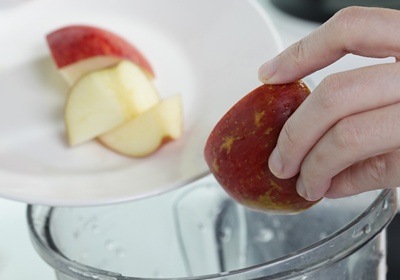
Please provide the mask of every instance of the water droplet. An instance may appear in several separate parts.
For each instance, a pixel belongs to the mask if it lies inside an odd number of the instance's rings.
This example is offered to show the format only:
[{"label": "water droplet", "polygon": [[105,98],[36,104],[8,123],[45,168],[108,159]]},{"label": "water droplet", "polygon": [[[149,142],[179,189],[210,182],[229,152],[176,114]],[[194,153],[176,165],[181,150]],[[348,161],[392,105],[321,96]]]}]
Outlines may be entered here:
[{"label": "water droplet", "polygon": [[281,223],[282,222],[278,219],[273,219],[272,222],[273,226],[276,227],[280,227]]},{"label": "water droplet", "polygon": [[238,258],[239,262],[242,263],[246,263],[246,258],[247,260],[246,255],[245,253],[241,253]]},{"label": "water droplet", "polygon": [[256,234],[255,239],[256,241],[266,243],[270,241],[274,238],[274,232],[271,230],[267,228],[263,228],[259,230],[257,236]]},{"label": "water droplet", "polygon": [[225,242],[225,243],[230,241],[232,236],[232,228],[230,227],[225,227],[225,229],[224,227],[220,233],[219,238],[222,241],[220,242]]},{"label": "water droplet", "polygon": [[286,235],[285,231],[281,230],[280,230],[277,235],[277,238],[280,240],[285,240],[286,239]]},{"label": "water droplet", "polygon": [[335,244],[333,243],[331,244],[329,244],[329,248],[334,248],[335,246]]},{"label": "water droplet", "polygon": [[81,260],[84,261],[88,259],[89,259],[89,254],[87,252],[83,252],[81,255]]},{"label": "water droplet", "polygon": [[355,230],[352,235],[353,238],[357,238],[364,234],[363,230],[355,231],[357,230]]},{"label": "water droplet", "polygon": [[300,279],[302,280],[306,280],[308,277],[309,276],[304,276]]},{"label": "water droplet", "polygon": [[79,239],[80,235],[80,231],[78,230],[77,230],[73,232],[73,238],[75,239]]},{"label": "water droplet", "polygon": [[113,250],[115,249],[115,245],[113,240],[109,239],[108,238],[105,242],[105,247],[109,250]]},{"label": "water droplet", "polygon": [[382,208],[385,210],[387,210],[389,205],[388,206],[388,201],[386,198],[383,202]]},{"label": "water droplet", "polygon": [[369,234],[371,232],[372,228],[370,224],[366,224],[362,229],[358,231],[354,231],[352,236],[353,238],[357,238],[363,235],[364,234]]},{"label": "water droplet", "polygon": [[329,235],[325,232],[321,232],[319,237],[321,238],[319,239],[323,239],[327,237]]},{"label": "water droplet", "polygon": [[122,248],[118,247],[118,249],[117,247],[115,251],[117,256],[117,257],[122,258],[124,258],[126,254],[125,253],[125,252]]},{"label": "water droplet", "polygon": [[382,260],[385,256],[385,252],[381,251],[379,251],[377,259],[380,260]]},{"label": "water droplet", "polygon": [[366,234],[369,234],[371,232],[372,228],[370,224],[366,224],[363,228],[363,232]]},{"label": "water droplet", "polygon": [[99,228],[97,224],[92,224],[91,227],[91,229],[94,234],[98,234],[100,232]]}]

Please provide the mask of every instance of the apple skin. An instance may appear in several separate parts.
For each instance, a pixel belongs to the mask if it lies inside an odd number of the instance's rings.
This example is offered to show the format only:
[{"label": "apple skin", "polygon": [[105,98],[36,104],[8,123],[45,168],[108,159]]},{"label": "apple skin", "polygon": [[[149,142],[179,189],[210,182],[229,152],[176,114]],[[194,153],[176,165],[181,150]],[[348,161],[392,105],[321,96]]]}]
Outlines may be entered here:
[{"label": "apple skin", "polygon": [[106,57],[110,56],[119,58],[129,60],[137,64],[145,70],[152,79],[154,76],[154,72],[150,64],[140,51],[127,41],[121,37],[107,30],[96,27],[84,25],[71,25],[57,29],[46,36],[46,39],[54,60],[58,68],[60,69],[77,62],[90,58],[100,56]]},{"label": "apple skin", "polygon": [[205,160],[215,178],[230,196],[238,202],[249,208],[259,211],[281,213],[298,213],[314,205],[317,201],[307,201],[296,192],[296,182],[298,175],[288,179],[279,179],[272,174],[268,166],[268,159],[277,142],[278,137],[284,124],[289,117],[311,92],[303,82],[299,81],[290,84],[274,85],[262,85],[245,96],[230,109],[215,126],[206,143],[204,151]]}]

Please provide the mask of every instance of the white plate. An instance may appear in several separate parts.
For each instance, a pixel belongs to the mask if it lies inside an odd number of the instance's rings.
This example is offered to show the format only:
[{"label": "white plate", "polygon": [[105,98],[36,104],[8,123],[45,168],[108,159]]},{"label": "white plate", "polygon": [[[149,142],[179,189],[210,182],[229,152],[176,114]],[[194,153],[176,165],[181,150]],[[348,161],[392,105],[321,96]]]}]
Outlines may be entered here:
[{"label": "white plate", "polygon": [[[203,157],[204,144],[215,123],[242,96],[260,84],[257,78],[258,67],[265,61],[278,53],[281,47],[279,38],[268,16],[257,1],[230,0],[96,0],[28,0],[13,6],[0,7],[0,91],[2,99],[0,103],[0,196],[29,203],[59,205],[91,205],[133,200],[177,188],[209,173]],[[66,144],[63,120],[63,107],[68,88],[58,73],[50,57],[44,37],[47,33],[67,24],[89,24],[108,29],[121,35],[136,45],[148,58],[156,73],[156,85],[163,98],[179,92],[183,97],[185,133],[181,139],[166,145],[155,154],[143,159],[133,159],[119,155],[107,149],[95,141],[72,148]]]}]

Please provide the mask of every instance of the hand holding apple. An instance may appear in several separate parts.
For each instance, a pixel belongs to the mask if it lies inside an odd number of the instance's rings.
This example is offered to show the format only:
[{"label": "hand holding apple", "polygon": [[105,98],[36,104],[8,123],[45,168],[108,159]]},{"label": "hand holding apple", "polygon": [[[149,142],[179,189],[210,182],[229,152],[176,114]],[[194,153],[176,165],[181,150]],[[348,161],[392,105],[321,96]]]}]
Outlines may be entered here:
[{"label": "hand holding apple", "polygon": [[217,124],[208,138],[204,151],[205,159],[212,173],[227,193],[240,203],[248,207],[256,210],[283,213],[293,213],[302,211],[317,203],[306,200],[296,192],[296,176],[289,179],[279,179],[272,174],[268,167],[268,158],[276,144],[280,132],[285,122],[310,93],[306,85],[301,81],[289,84],[277,85],[262,85],[245,96],[228,111]]}]

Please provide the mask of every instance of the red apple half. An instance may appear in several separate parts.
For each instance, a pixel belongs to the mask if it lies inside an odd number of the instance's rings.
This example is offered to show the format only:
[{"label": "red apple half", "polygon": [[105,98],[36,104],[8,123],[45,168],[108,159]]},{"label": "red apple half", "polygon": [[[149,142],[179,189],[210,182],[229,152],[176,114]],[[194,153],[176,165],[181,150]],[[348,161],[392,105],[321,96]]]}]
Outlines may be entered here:
[{"label": "red apple half", "polygon": [[150,64],[140,51],[134,46],[123,38],[111,32],[97,27],[82,25],[71,25],[55,30],[46,36],[47,42],[54,60],[61,74],[70,86],[74,84],[76,80],[85,74],[92,71],[112,66],[122,60],[129,60],[143,68],[150,78],[154,78],[154,72]]},{"label": "red apple half", "polygon": [[301,81],[293,83],[280,85],[262,85],[245,96],[225,114],[212,131],[206,143],[204,153],[206,161],[212,173],[220,184],[232,198],[247,207],[260,211],[283,213],[294,213],[303,211],[316,203],[304,199],[296,192],[296,184],[297,176],[289,179],[279,179],[272,174],[268,167],[268,159],[273,149],[276,145],[279,134],[284,124],[289,117],[307,97],[310,92],[306,85]]}]

